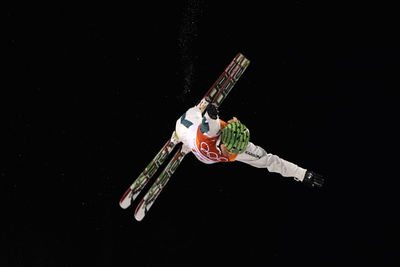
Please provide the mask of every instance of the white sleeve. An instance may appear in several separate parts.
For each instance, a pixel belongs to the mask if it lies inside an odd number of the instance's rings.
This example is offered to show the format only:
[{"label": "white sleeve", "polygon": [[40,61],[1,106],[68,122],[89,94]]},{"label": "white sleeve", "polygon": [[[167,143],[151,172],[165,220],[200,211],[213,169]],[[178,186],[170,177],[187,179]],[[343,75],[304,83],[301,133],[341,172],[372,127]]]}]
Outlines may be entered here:
[{"label": "white sleeve", "polygon": [[262,148],[253,144],[254,143],[249,142],[245,152],[238,155],[236,161],[244,162],[245,163],[258,168],[267,168],[269,172],[273,172],[278,173],[285,177],[292,177],[299,181],[303,180],[307,169],[304,169],[275,155],[268,153]]}]

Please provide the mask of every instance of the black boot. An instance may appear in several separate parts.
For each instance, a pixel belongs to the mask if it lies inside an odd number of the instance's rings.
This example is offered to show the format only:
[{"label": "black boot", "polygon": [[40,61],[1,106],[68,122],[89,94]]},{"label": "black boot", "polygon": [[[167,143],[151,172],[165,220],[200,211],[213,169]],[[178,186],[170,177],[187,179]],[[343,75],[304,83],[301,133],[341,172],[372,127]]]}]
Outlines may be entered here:
[{"label": "black boot", "polygon": [[304,183],[308,186],[312,188],[317,187],[322,187],[324,184],[324,177],[321,175],[311,171],[307,171],[303,180]]}]

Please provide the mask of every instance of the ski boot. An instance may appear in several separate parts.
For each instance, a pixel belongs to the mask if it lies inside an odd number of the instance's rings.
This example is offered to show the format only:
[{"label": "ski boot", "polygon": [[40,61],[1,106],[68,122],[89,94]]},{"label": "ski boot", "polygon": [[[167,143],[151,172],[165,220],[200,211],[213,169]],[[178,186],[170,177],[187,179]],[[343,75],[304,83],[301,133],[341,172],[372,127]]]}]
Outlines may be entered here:
[{"label": "ski boot", "polygon": [[307,171],[303,180],[303,183],[312,188],[317,187],[322,187],[324,184],[324,177],[321,175],[311,171]]}]

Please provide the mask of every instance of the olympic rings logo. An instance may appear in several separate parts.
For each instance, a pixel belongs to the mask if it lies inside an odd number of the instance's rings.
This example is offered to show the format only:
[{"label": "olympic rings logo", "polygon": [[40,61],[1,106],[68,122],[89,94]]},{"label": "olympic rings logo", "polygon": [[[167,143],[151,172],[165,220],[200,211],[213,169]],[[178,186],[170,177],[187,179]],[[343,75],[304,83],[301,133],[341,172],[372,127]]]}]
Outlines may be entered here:
[{"label": "olympic rings logo", "polygon": [[214,161],[223,162],[225,162],[230,161],[225,157],[219,157],[219,154],[218,154],[214,152],[210,152],[209,150],[209,146],[206,142],[202,142],[200,146],[200,151],[210,159]]}]

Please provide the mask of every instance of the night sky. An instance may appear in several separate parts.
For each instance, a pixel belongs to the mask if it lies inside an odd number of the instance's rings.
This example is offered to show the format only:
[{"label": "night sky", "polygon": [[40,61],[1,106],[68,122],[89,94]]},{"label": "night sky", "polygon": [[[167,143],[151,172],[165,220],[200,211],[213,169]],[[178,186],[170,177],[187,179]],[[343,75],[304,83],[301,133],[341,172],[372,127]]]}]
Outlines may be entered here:
[{"label": "night sky", "polygon": [[[13,5],[3,12],[6,21],[4,34],[6,43],[1,100],[2,162],[0,166],[2,205],[0,266],[233,266],[398,266],[399,246],[394,234],[398,221],[397,159],[395,145],[399,80],[399,49],[397,21],[391,6],[329,4],[317,5],[307,1],[280,1],[259,4],[244,2],[240,4],[190,0],[172,4],[168,1],[126,4],[46,5]],[[226,121],[236,115],[250,130],[252,142],[269,152],[326,176],[326,187],[315,191],[291,179],[240,163],[205,165],[191,155],[187,156],[142,222],[134,220],[134,210],[144,193],[126,210],[121,209],[118,202],[124,192],[168,140],[180,115],[198,102],[239,51],[252,62],[220,108],[220,117]]]}]

